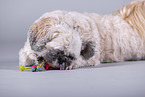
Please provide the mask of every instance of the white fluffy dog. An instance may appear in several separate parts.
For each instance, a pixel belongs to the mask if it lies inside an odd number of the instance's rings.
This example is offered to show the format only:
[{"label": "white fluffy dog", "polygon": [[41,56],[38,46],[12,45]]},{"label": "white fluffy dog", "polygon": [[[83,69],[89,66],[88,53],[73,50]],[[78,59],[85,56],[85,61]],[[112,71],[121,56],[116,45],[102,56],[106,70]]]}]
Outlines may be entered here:
[{"label": "white fluffy dog", "polygon": [[24,46],[19,53],[19,64],[25,66],[35,64],[37,64],[43,60],[47,61],[47,62],[51,63],[53,68],[68,69],[86,66],[94,66],[99,64],[102,62],[118,62],[128,60],[136,60],[145,59],[145,0],[141,0],[139,1],[134,1],[129,4],[123,6],[116,12],[112,15],[108,15],[102,16],[95,13],[84,13],[61,11],[55,11],[48,13],[46,13],[37,20],[34,23],[29,29],[28,34],[27,40]]}]

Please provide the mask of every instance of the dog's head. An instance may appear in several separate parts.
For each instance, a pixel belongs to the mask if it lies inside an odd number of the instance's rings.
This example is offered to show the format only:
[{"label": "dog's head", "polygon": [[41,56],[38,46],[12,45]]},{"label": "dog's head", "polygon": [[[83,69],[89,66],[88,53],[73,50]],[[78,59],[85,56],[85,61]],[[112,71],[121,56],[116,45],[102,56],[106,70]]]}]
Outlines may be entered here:
[{"label": "dog's head", "polygon": [[67,66],[71,65],[72,61],[80,55],[81,47],[81,42],[79,34],[74,31],[76,30],[73,30],[66,24],[62,22],[55,18],[51,17],[46,17],[48,18],[42,18],[38,20],[31,26],[29,31],[28,34],[28,39],[30,43],[31,49],[36,52],[39,61],[45,60],[53,65],[53,67],[60,68],[61,65],[64,69]]}]

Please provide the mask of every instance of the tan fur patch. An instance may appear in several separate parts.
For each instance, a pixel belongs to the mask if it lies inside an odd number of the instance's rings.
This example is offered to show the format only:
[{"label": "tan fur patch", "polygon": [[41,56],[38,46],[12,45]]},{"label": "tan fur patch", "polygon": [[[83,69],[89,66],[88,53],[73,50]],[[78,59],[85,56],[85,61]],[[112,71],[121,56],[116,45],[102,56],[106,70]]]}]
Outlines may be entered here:
[{"label": "tan fur patch", "polygon": [[36,41],[37,40],[44,37],[48,32],[48,30],[50,27],[51,26],[56,24],[56,22],[55,18],[51,17],[47,17],[49,18],[42,18],[34,23],[30,28],[30,33],[32,33],[32,35],[36,37]]},{"label": "tan fur patch", "polygon": [[123,6],[116,12],[113,14],[117,14],[119,15],[129,23],[134,30],[138,30],[137,31],[141,37],[141,38],[145,40],[145,2],[144,0],[142,1],[136,1],[132,2],[129,4]]}]

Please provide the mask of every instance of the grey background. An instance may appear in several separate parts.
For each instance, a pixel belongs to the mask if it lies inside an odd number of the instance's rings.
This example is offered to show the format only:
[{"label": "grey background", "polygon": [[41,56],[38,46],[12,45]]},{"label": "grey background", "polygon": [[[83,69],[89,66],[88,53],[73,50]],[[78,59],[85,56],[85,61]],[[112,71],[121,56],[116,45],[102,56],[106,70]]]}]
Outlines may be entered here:
[{"label": "grey background", "polygon": [[46,12],[52,11],[55,10],[77,11],[80,12],[95,12],[101,14],[110,14],[118,9],[123,5],[128,3],[133,0],[0,0],[0,40],[1,42],[18,41],[22,41],[26,40],[26,34],[29,28],[36,19]]},{"label": "grey background", "polygon": [[[101,14],[110,14],[117,10],[123,5],[128,3],[132,1],[133,0],[0,0],[0,60],[10,60],[14,59],[17,60],[18,58],[18,54],[19,49],[23,47],[25,40],[26,42],[27,32],[28,30],[35,20],[39,18],[40,16],[46,12],[47,12],[55,10],[77,11],[80,12],[93,12]],[[18,44],[15,48],[13,45],[13,43]]]},{"label": "grey background", "polygon": [[18,52],[23,46],[27,36],[27,32],[29,28],[33,23],[39,17],[46,12],[57,10],[62,10],[84,12],[95,12],[101,14],[110,14],[118,9],[123,5],[128,3],[133,0],[70,0],[12,0],[0,0],[0,97],[60,97],[145,97],[145,62],[143,61],[130,62],[110,63],[104,64],[104,63],[100,65],[95,67],[91,67],[75,69],[70,71],[57,71],[59,70],[50,71],[36,72],[34,73],[29,70],[25,70],[24,72],[19,71],[18,60]]}]

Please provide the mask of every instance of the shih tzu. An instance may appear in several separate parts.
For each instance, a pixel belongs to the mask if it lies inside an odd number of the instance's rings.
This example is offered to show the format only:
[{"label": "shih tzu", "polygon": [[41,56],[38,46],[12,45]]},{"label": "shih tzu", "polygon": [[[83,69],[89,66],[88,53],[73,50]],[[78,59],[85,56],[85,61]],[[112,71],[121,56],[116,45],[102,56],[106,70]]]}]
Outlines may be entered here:
[{"label": "shih tzu", "polygon": [[33,64],[37,64],[44,60],[52,64],[52,67],[58,69],[69,69],[86,66],[94,66],[99,64],[103,62],[119,62],[129,60],[138,60],[145,59],[145,0],[137,0],[123,6],[117,11],[111,15],[99,15],[95,13],[81,13],[75,12],[59,11],[55,11],[43,14],[38,20],[37,19],[34,23],[30,28],[28,32],[27,39],[26,44],[25,42],[24,48],[21,49],[19,53],[19,64],[25,66],[31,65]]}]

